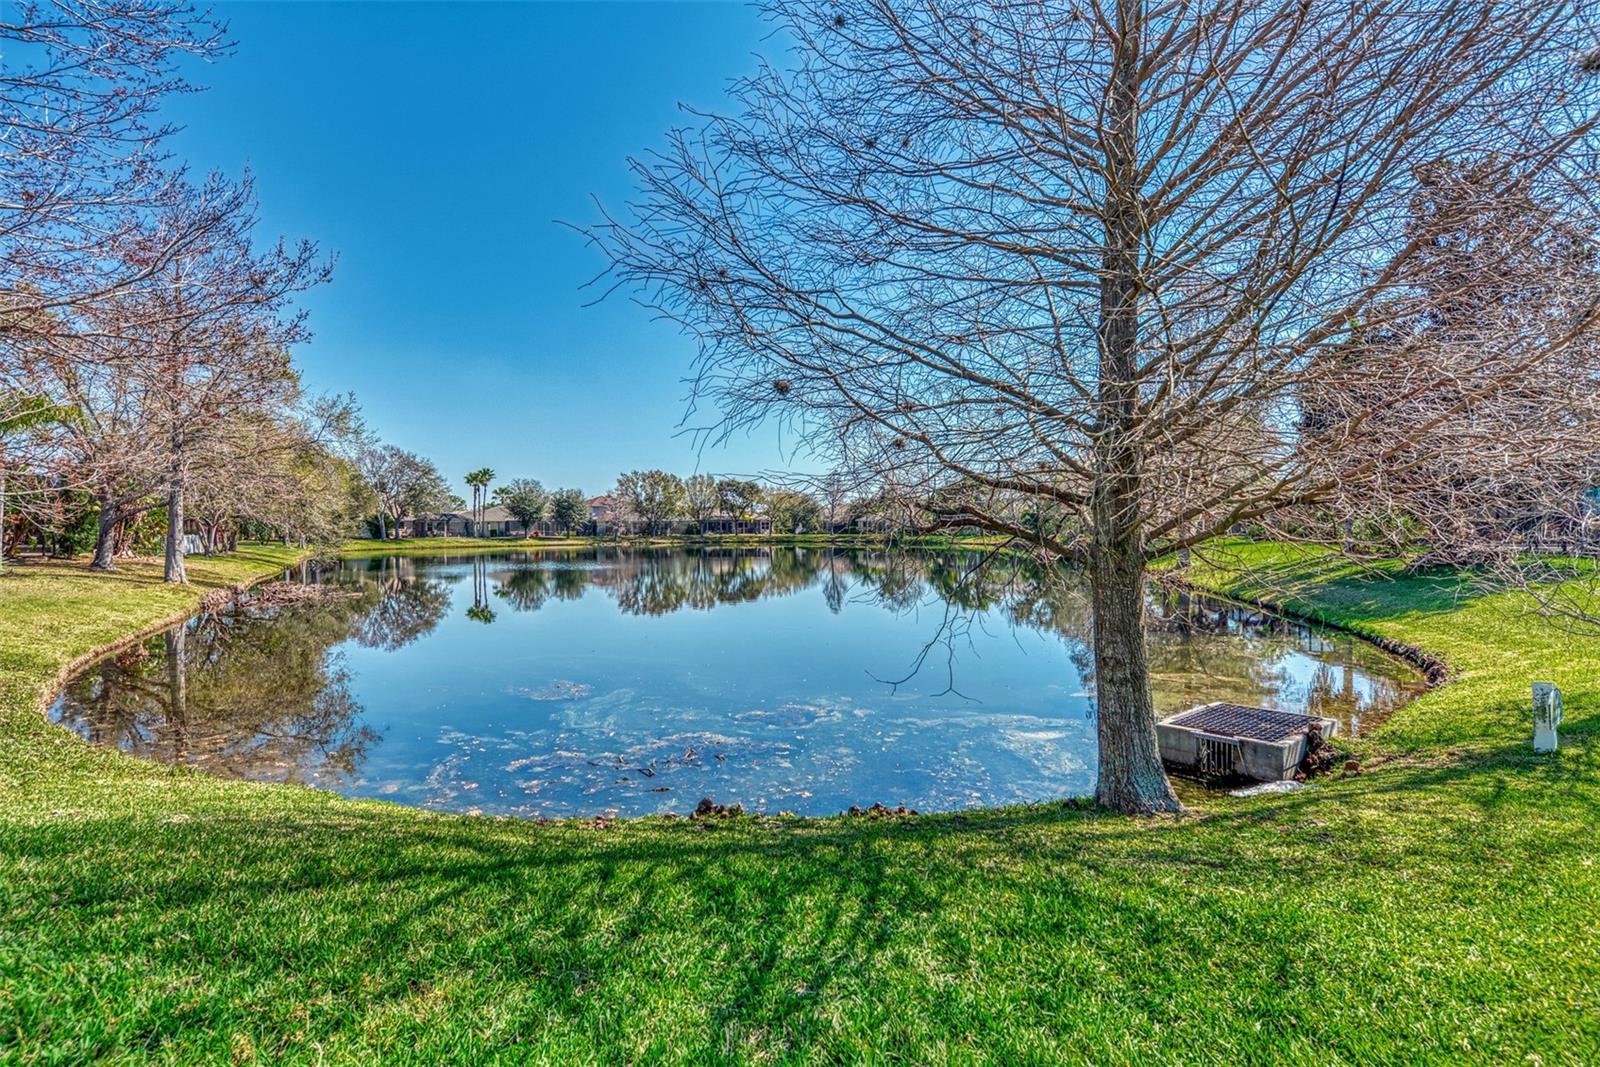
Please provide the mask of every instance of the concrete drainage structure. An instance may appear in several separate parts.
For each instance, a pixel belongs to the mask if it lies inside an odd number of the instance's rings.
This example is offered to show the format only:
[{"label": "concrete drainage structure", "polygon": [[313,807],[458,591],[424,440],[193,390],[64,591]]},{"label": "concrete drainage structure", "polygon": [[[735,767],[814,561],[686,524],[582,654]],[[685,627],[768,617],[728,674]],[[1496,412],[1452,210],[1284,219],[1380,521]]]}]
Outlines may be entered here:
[{"label": "concrete drainage structure", "polygon": [[1335,735],[1339,725],[1334,719],[1222,702],[1201,705],[1162,719],[1155,725],[1162,759],[1180,772],[1206,778],[1250,778],[1261,781],[1278,781],[1292,778],[1305,756],[1308,733],[1314,727],[1323,739]]}]

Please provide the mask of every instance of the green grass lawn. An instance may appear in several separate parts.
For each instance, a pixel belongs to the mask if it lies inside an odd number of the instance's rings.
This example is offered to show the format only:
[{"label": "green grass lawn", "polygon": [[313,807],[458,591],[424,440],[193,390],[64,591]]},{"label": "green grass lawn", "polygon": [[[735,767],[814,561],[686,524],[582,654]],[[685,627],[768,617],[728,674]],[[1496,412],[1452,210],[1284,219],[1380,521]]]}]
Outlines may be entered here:
[{"label": "green grass lawn", "polygon": [[[1377,736],[1356,745],[1366,771],[1295,794],[1238,799],[1190,793],[1191,816],[1131,821],[1063,805],[910,819],[740,820],[546,824],[438,815],[289,788],[224,782],[93,751],[39,718],[38,693],[65,660],[198,598],[158,587],[147,570],[99,580],[72,568],[28,568],[0,580],[0,1061],[411,1063],[992,1062],[1592,1063],[1600,1059],[1600,768],[1594,738],[1600,706],[1600,642],[1547,632],[1516,595],[1481,596],[1453,577],[1357,573],[1317,555],[1243,545],[1262,576],[1247,581],[1216,555],[1191,578],[1235,595],[1263,597],[1443,654],[1456,680],[1399,712]],[[1532,755],[1527,686],[1532,677],[1558,681],[1569,700],[1561,753]],[[222,563],[193,562],[196,578],[223,583],[281,564],[283,555],[262,551]]]}]

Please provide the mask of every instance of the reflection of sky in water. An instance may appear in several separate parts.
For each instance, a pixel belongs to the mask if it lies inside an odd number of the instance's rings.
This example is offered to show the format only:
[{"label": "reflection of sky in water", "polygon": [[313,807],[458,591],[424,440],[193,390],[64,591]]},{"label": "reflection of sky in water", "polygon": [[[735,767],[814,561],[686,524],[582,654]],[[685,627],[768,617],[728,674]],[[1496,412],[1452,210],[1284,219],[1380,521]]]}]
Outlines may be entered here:
[{"label": "reflection of sky in water", "polygon": [[[871,557],[783,552],[711,559],[681,553],[523,562],[501,557],[347,562],[338,580],[368,591],[336,640],[323,640],[308,652],[341,664],[354,716],[377,736],[347,770],[330,774],[314,765],[325,746],[257,768],[229,741],[233,762],[210,769],[251,777],[312,780],[353,796],[382,797],[433,808],[550,816],[690,810],[702,795],[759,810],[823,814],[879,801],[931,810],[1048,799],[1092,791],[1095,733],[1080,597],[1049,610],[1014,613],[1014,594],[973,613],[955,638],[912,669],[946,617],[944,603],[916,570],[886,579]],[[1352,718],[1403,697],[1410,673],[1359,641],[1206,605],[1180,604],[1154,599],[1150,660],[1160,711],[1223,698]],[[164,723],[96,725],[94,701],[114,679],[71,687],[56,714],[87,734],[151,756],[202,763],[190,742],[177,754]],[[381,590],[433,590],[423,618]],[[196,656],[189,672],[226,671],[226,657]],[[285,728],[244,717],[252,732]],[[258,623],[261,634],[289,623]],[[390,638],[373,632],[381,615]]]}]

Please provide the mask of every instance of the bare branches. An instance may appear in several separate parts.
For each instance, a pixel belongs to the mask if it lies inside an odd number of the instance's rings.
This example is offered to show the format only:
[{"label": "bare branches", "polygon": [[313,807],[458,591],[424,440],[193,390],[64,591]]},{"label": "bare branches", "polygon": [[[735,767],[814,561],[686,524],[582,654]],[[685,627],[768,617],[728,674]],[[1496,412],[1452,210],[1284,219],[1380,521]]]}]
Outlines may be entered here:
[{"label": "bare branches", "polygon": [[[863,3],[835,7],[780,2],[769,13],[801,41],[791,71],[768,68],[738,86],[739,111],[674,134],[665,153],[637,164],[642,193],[631,223],[611,222],[592,231],[624,279],[703,341],[699,386],[726,411],[725,433],[767,416],[831,428],[834,454],[869,450],[925,488],[941,471],[1007,491],[1087,507],[1105,423],[1102,292],[1109,221],[1121,210],[1135,253],[1114,271],[1132,285],[1135,417],[1118,431],[1161,487],[1139,505],[1151,555],[1221,528],[1269,503],[1331,499],[1341,487],[1308,477],[1309,444],[1296,437],[1300,399],[1324,352],[1347,343],[1352,326],[1417,314],[1406,265],[1424,252],[1410,225],[1418,166],[1442,160],[1501,160],[1500,194],[1532,184],[1579,216],[1595,93],[1571,62],[1571,40],[1591,31],[1562,5],[1300,4],[1165,8],[1138,16],[1140,53],[1119,76],[1116,5]],[[1118,132],[1108,85],[1122,76],[1138,130]],[[1414,367],[1413,380],[1423,389],[1460,374],[1458,367]]]},{"label": "bare branches", "polygon": [[370,443],[359,452],[356,458],[356,467],[362,480],[375,497],[381,537],[388,538],[390,529],[397,529],[401,519],[408,515],[440,511],[456,503],[445,480],[431,461],[393,445]]},{"label": "bare branches", "polygon": [[[611,277],[700,340],[697,394],[715,398],[727,434],[769,417],[792,425],[827,459],[924,503],[955,484],[975,491],[945,517],[1084,555],[1101,584],[1136,582],[1147,560],[1248,522],[1292,523],[1345,540],[1356,516],[1420,508],[1416,485],[1449,475],[1449,511],[1485,514],[1491,497],[1536,470],[1548,505],[1592,464],[1553,475],[1579,442],[1596,440],[1594,305],[1580,264],[1594,238],[1594,131],[1600,86],[1576,60],[1596,43],[1586,11],[1573,3],[1301,0],[1155,5],[1129,0],[854,0],[770,0],[767,15],[797,43],[786,70],[769,65],[734,87],[734,109],[673,133],[662,151],[634,163],[640,193],[628,212],[588,231],[613,264]],[[1542,286],[1491,277],[1483,288],[1438,253],[1444,234],[1486,214],[1445,218],[1427,204],[1442,175],[1473,169],[1473,195],[1497,216],[1483,243],[1502,264],[1540,265]],[[1121,661],[1100,666],[1101,689],[1143,687],[1140,645],[1105,633]],[[1470,306],[1481,313],[1475,336],[1439,328]],[[1124,588],[1096,608],[1138,621]],[[1556,228],[1570,252],[1529,252]],[[1350,358],[1382,335],[1384,358]]]},{"label": "bare branches", "polygon": [[180,0],[44,0],[10,4],[0,16],[0,46],[7,55],[0,79],[0,334],[27,326],[17,311],[59,308],[67,303],[102,295],[147,276],[148,269],[182,248],[183,236],[175,233],[168,246],[152,248],[151,263],[110,272],[111,249],[137,226],[139,215],[179,196],[182,173],[169,171],[163,145],[172,129],[157,114],[163,99],[192,90],[175,69],[181,56],[213,58],[229,49],[221,27],[207,14]]}]

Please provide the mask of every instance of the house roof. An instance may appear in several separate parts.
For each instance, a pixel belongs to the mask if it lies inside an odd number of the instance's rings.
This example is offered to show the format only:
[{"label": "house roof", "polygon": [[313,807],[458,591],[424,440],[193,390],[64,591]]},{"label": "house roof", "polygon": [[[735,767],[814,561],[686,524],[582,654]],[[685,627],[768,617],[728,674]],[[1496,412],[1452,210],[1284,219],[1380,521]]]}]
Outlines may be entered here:
[{"label": "house roof", "polygon": [[[437,521],[445,521],[456,519],[470,521],[476,518],[470,510],[455,510],[417,516],[407,516],[405,521],[415,521],[419,519],[427,519]],[[483,508],[483,522],[519,522],[512,513],[503,506],[495,505]]]}]

